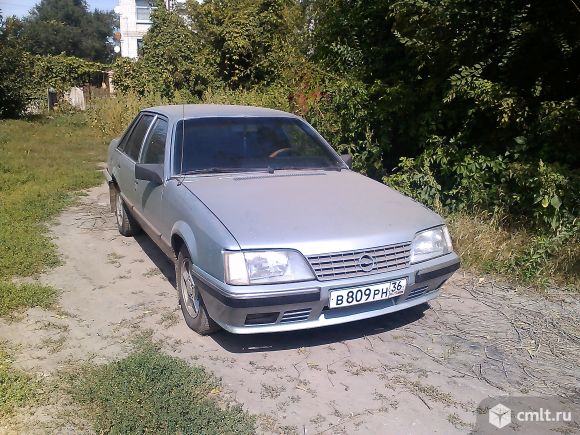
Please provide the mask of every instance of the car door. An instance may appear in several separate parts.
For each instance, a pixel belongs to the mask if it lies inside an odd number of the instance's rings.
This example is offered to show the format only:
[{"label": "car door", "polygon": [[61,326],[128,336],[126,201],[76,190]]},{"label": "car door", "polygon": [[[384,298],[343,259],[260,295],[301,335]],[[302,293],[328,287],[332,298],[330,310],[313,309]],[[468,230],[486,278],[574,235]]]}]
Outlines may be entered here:
[{"label": "car door", "polygon": [[[138,207],[142,217],[153,232],[152,237],[157,237],[161,238],[165,245],[169,245],[168,235],[171,231],[171,222],[165,218],[163,196],[165,188],[165,182],[162,184],[144,180],[136,180],[137,195],[140,201],[134,206]],[[166,147],[168,132],[168,120],[161,116],[158,116],[151,127],[145,140],[139,161],[145,164],[165,164]]]},{"label": "car door", "polygon": [[135,164],[138,160],[145,137],[155,116],[151,114],[142,114],[125,140],[123,140],[119,147],[120,154],[117,160],[117,180],[123,199],[128,203],[129,207],[136,207],[138,202],[137,187],[135,176]]}]

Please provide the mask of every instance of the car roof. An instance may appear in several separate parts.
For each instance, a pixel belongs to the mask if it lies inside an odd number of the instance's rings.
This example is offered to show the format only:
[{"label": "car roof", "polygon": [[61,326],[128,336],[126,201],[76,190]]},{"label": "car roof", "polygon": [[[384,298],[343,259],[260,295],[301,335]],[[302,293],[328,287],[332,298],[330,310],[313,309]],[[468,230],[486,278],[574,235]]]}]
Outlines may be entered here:
[{"label": "car roof", "polygon": [[183,105],[167,105],[151,107],[142,111],[154,112],[166,116],[175,122],[181,119],[213,117],[289,117],[299,119],[299,117],[289,113],[277,110],[259,107],[232,105],[204,104],[187,104]]}]

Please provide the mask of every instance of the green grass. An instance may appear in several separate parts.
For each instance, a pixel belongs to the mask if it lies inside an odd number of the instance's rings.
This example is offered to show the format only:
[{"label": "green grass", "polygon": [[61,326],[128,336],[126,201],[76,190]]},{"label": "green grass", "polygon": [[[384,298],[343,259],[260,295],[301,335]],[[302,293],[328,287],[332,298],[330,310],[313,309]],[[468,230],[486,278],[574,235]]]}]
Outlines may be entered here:
[{"label": "green grass", "polygon": [[37,306],[44,308],[48,308],[55,302],[57,291],[53,288],[32,283],[16,284],[5,281],[0,281],[0,317],[23,308],[27,308]]},{"label": "green grass", "polygon": [[219,382],[201,368],[191,366],[181,360],[164,354],[151,344],[146,344],[138,351],[122,360],[102,366],[84,368],[76,373],[71,381],[73,398],[86,409],[97,433],[122,433],[245,434],[255,433],[254,418],[238,407],[227,406],[218,402],[216,395],[219,391]]},{"label": "green grass", "polygon": [[25,404],[33,397],[34,383],[30,376],[19,370],[13,368],[11,359],[0,343],[0,417],[11,414],[16,408]]},{"label": "green grass", "polygon": [[0,296],[0,315],[5,314],[5,308],[37,305],[46,306],[55,294],[44,288],[28,284],[17,286],[10,283],[14,276],[29,277],[59,264],[59,257],[54,245],[47,234],[46,222],[75,200],[74,192],[98,184],[103,177],[96,169],[96,162],[104,160],[106,147],[96,130],[89,127],[82,113],[30,120],[0,120],[0,220]]}]

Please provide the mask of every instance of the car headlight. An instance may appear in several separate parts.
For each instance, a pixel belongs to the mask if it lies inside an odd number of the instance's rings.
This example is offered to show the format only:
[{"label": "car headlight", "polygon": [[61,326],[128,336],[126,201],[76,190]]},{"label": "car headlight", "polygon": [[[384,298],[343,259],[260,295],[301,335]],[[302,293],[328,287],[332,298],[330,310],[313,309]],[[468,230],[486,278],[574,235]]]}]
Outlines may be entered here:
[{"label": "car headlight", "polygon": [[263,251],[224,251],[225,282],[229,284],[236,285],[265,284],[291,282],[310,280],[315,278],[311,269],[305,259],[299,252],[290,250],[267,250]]},{"label": "car headlight", "polygon": [[443,255],[452,252],[452,245],[450,236],[447,227],[444,225],[439,227],[423,231],[416,234],[413,241],[411,249],[410,262],[413,263],[417,263]]}]

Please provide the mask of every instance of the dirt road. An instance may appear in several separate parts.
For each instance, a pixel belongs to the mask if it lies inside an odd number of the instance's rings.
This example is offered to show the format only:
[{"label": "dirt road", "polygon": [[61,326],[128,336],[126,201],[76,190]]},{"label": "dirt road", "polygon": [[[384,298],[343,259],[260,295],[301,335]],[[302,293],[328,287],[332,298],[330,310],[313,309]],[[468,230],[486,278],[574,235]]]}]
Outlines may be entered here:
[{"label": "dirt road", "polygon": [[[237,336],[222,332],[210,337],[199,337],[185,326],[177,307],[173,267],[147,237],[125,238],[119,235],[109,209],[106,185],[88,191],[81,205],[65,211],[52,229],[65,263],[40,279],[62,290],[59,310],[31,309],[14,321],[0,320],[0,337],[18,345],[16,364],[30,372],[49,374],[73,361],[108,362],[130,352],[132,336],[151,329],[153,340],[160,341],[167,352],[205,367],[222,379],[225,391],[251,412],[260,415],[259,432],[312,434],[319,433],[465,433],[473,427],[477,405],[484,397],[511,394],[559,394],[569,396],[580,393],[580,298],[555,290],[549,298],[531,293],[526,294],[479,277],[458,272],[446,285],[444,295],[425,307],[357,323],[305,332],[255,336]],[[43,410],[12,423],[23,430],[55,427]]]}]

